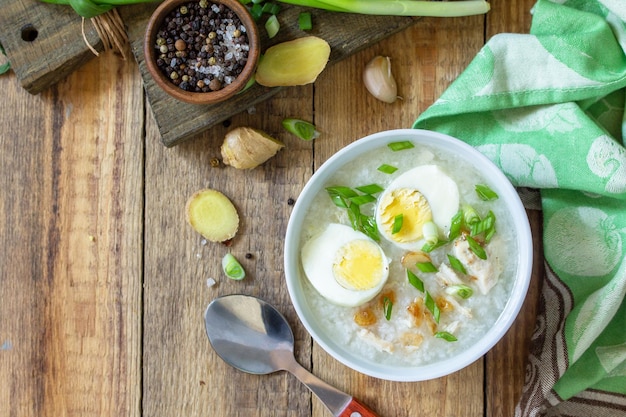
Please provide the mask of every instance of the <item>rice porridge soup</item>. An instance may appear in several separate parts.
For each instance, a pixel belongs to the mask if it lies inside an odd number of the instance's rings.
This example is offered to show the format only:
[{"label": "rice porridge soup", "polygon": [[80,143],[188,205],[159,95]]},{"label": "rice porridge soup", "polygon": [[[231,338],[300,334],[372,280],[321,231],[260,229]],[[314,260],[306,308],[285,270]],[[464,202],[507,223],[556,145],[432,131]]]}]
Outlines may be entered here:
[{"label": "rice porridge soup", "polygon": [[451,357],[476,343],[497,320],[509,297],[515,274],[517,249],[511,215],[490,186],[490,181],[462,158],[438,148],[399,141],[361,155],[334,174],[314,199],[304,219],[300,249],[303,285],[307,302],[325,333],[333,335],[335,342],[348,350],[374,362],[397,366],[413,366],[440,361]]}]

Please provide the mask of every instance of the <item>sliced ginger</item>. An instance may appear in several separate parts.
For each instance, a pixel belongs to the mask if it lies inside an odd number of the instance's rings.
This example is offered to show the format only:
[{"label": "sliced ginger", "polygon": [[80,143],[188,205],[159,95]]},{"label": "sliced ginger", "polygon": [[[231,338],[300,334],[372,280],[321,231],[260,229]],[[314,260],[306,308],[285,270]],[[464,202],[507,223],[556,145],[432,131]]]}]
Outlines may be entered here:
[{"label": "sliced ginger", "polygon": [[304,85],[314,82],[326,66],[330,55],[330,46],[325,40],[314,36],[308,36],[277,44],[267,49],[258,65],[255,77],[257,83],[268,87]]},{"label": "sliced ginger", "polygon": [[228,132],[221,147],[221,152],[224,164],[232,166],[239,169],[252,169],[263,163],[277,153],[285,145],[278,140],[259,130],[247,127],[238,127]]},{"label": "sliced ginger", "polygon": [[208,240],[214,242],[225,242],[233,238],[237,234],[239,223],[239,216],[232,202],[223,194],[217,190],[209,189],[203,189],[193,194],[186,203],[186,214],[188,223],[199,233]]}]

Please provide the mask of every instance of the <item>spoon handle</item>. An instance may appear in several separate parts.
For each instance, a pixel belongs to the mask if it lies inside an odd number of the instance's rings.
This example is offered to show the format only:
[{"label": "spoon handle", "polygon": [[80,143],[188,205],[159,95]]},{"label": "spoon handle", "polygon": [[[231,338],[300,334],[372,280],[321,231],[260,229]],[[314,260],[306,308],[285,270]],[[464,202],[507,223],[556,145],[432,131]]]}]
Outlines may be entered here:
[{"label": "spoon handle", "polygon": [[338,417],[380,417],[376,413],[354,397],[353,396],[350,402]]},{"label": "spoon handle", "polygon": [[374,412],[358,400],[330,385],[317,377],[304,368],[291,357],[285,369],[295,376],[313,392],[331,412],[336,417],[380,417]]}]

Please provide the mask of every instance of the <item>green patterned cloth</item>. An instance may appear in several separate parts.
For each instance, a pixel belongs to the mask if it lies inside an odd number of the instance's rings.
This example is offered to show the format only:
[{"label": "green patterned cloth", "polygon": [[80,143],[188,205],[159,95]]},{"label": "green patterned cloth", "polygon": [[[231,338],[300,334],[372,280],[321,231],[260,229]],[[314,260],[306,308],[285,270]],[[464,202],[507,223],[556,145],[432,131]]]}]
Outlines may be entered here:
[{"label": "green patterned cloth", "polygon": [[544,246],[546,273],[542,284],[540,309],[532,342],[524,389],[515,416],[626,416],[626,149],[624,145],[626,134],[626,0],[539,0],[534,7],[530,34],[499,34],[490,39],[468,67],[440,98],[418,118],[413,127],[443,132],[472,144],[499,166],[516,187],[540,190],[544,221]]}]

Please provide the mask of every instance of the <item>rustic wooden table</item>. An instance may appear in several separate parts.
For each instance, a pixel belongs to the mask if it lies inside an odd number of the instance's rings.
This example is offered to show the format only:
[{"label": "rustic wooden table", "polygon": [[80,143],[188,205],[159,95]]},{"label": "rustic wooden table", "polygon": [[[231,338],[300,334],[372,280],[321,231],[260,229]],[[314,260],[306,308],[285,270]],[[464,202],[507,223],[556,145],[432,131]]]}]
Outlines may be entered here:
[{"label": "rustic wooden table", "polygon": [[[230,127],[248,125],[261,128],[285,141],[286,148],[260,168],[248,172],[211,167],[209,160],[219,155],[219,145],[228,125],[218,125],[196,139],[170,149],[163,146],[147,103],[136,63],[109,53],[91,61],[62,82],[37,97],[23,91],[12,74],[0,77],[2,104],[0,115],[0,246],[0,416],[135,416],[247,416],[330,416],[318,400],[286,372],[256,377],[234,370],[217,358],[206,338],[201,315],[209,301],[221,294],[244,293],[259,296],[276,305],[288,318],[296,336],[296,358],[321,378],[362,400],[384,417],[417,416],[511,416],[523,383],[526,355],[533,328],[542,269],[540,212],[528,211],[535,238],[536,263],[530,291],[520,316],[502,341],[487,356],[449,377],[418,383],[395,383],[363,376],[339,364],[313,342],[296,317],[283,280],[283,240],[291,204],[315,169],[333,153],[355,139],[382,130],[407,127],[432,103],[468,64],[489,37],[500,32],[528,32],[534,0],[492,0],[492,11],[486,16],[444,19],[424,18],[415,25],[325,70],[315,85],[285,89],[275,97],[230,120]],[[234,200],[243,222],[231,249],[219,244],[207,244],[184,222],[185,199],[202,187],[218,188]],[[391,105],[375,101],[363,88],[360,70],[376,54],[390,55],[403,100]],[[280,120],[288,115],[313,120],[324,134],[314,142],[304,142],[281,131]],[[229,249],[242,260],[249,276],[242,282],[227,281],[221,274],[220,259]],[[205,283],[208,277],[217,278],[218,284],[210,289]]]}]

